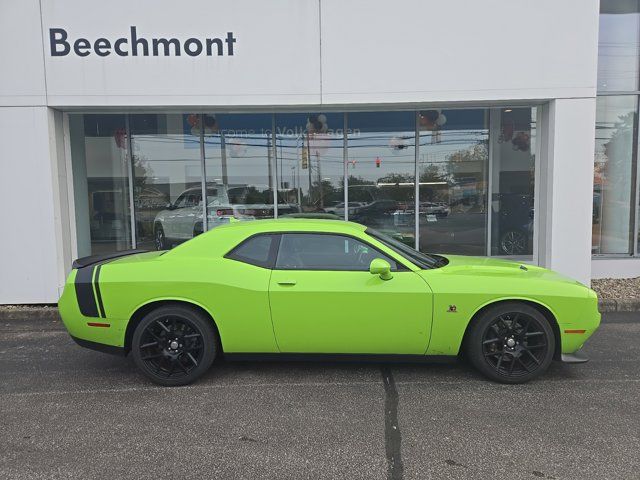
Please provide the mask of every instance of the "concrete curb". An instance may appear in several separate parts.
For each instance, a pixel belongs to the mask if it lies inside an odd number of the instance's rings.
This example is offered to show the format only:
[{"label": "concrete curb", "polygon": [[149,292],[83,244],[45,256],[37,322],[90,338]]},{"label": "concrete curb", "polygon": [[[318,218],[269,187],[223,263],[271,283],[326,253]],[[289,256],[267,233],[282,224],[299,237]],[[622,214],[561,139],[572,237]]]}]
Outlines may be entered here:
[{"label": "concrete curb", "polygon": [[[0,306],[0,322],[6,320],[18,320],[22,319],[52,321],[61,321],[56,305],[38,306],[18,305],[16,306]],[[640,312],[640,299],[599,299],[599,311],[602,313],[617,312]]]},{"label": "concrete curb", "polygon": [[599,308],[600,312],[640,312],[640,299],[599,299]]},{"label": "concrete curb", "polygon": [[61,321],[57,307],[54,304],[50,306],[0,306],[0,322],[10,320],[21,320],[26,319],[31,320],[54,321]]}]

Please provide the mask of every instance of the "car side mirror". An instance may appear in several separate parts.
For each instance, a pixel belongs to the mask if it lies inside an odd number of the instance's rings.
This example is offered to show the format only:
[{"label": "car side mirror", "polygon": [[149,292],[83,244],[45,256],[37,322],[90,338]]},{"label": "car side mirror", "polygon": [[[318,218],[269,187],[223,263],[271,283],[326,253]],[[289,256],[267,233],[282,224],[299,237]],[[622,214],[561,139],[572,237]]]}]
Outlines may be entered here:
[{"label": "car side mirror", "polygon": [[380,258],[376,258],[371,261],[369,270],[372,275],[378,275],[383,280],[389,280],[393,278],[391,271],[391,267],[389,263],[385,260]]},{"label": "car side mirror", "polygon": [[177,209],[176,208],[176,206],[174,204],[170,203],[169,202],[166,206],[166,209],[171,210]]}]

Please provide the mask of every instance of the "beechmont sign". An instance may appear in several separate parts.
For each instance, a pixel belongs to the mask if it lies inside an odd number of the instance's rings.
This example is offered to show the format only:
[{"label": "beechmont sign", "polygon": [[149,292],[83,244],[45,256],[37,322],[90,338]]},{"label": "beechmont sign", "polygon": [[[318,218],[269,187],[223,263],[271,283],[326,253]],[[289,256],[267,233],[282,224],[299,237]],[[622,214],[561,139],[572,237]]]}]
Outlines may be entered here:
[{"label": "beechmont sign", "polygon": [[197,38],[193,37],[182,40],[175,38],[148,38],[138,34],[136,26],[130,26],[129,36],[112,39],[102,37],[91,40],[84,38],[70,38],[68,32],[62,28],[49,28],[50,53],[52,57],[62,57],[72,54],[82,57],[93,55],[104,57],[114,55],[122,57],[135,56],[187,56],[193,57],[202,56],[234,56],[234,45],[237,40],[233,32],[227,32],[226,38]]}]

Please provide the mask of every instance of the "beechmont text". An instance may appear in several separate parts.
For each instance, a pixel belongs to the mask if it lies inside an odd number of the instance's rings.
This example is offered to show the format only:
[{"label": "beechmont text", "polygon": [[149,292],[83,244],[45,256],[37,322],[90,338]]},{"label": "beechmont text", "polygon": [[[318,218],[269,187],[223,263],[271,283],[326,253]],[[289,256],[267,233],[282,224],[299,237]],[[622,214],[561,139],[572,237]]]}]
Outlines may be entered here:
[{"label": "beechmont text", "polygon": [[227,32],[226,37],[197,38],[193,37],[182,40],[177,38],[166,38],[162,37],[150,38],[138,34],[136,26],[130,26],[129,35],[113,39],[101,37],[92,40],[80,37],[71,39],[68,32],[62,28],[49,28],[50,52],[52,57],[61,57],[73,54],[82,57],[93,55],[104,57],[114,55],[122,57],[133,56],[179,56],[183,55],[192,57],[203,56],[233,56],[237,39],[233,32]]}]

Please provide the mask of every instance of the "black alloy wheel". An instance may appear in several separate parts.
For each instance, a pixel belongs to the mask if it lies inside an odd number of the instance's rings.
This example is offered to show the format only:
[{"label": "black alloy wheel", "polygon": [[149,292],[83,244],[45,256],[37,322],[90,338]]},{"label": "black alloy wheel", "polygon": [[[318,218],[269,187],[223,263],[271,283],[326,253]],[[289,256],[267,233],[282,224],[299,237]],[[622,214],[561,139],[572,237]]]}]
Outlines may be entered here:
[{"label": "black alloy wheel", "polygon": [[154,236],[154,240],[155,246],[157,250],[166,250],[168,247],[166,238],[164,232],[162,225],[157,225],[155,229]]},{"label": "black alloy wheel", "polygon": [[217,338],[211,321],[198,311],[179,305],[162,307],[145,316],[135,330],[132,342],[132,353],[136,364],[145,375],[156,383],[167,386],[185,385],[193,382],[208,370],[216,355]]},{"label": "black alloy wheel", "polygon": [[471,327],[466,343],[466,351],[471,361],[477,369],[490,378],[503,383],[523,383],[532,379],[543,373],[549,366],[553,358],[555,343],[554,334],[546,318],[537,310],[529,305],[516,303],[507,303],[487,310]]},{"label": "black alloy wheel", "polygon": [[526,253],[527,247],[527,239],[525,233],[519,230],[510,230],[505,232],[500,239],[500,248],[503,255],[521,255]]}]

